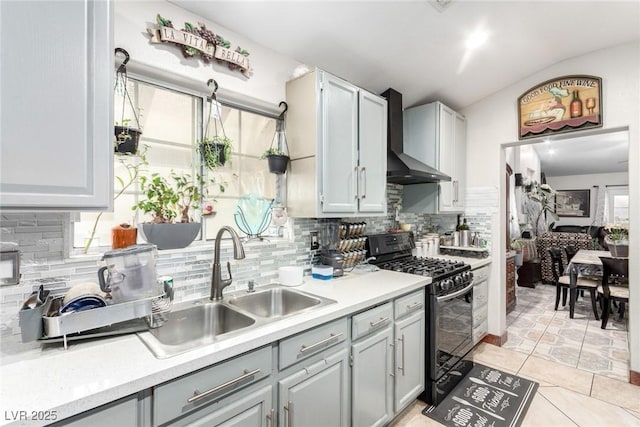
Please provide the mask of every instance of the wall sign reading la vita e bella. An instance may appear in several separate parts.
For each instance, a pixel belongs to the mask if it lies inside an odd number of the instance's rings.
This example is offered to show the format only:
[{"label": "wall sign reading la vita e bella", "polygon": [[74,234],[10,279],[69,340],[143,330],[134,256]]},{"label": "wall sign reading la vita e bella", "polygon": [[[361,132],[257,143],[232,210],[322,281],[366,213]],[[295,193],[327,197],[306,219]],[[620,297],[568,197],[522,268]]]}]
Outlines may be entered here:
[{"label": "wall sign reading la vita e bella", "polygon": [[176,29],[171,21],[157,14],[156,19],[157,28],[147,28],[147,32],[151,35],[151,43],[171,43],[180,47],[185,58],[190,58],[199,55],[202,60],[206,63],[211,63],[214,59],[218,62],[226,62],[230,70],[239,70],[245,77],[249,78],[252,74],[248,58],[249,52],[239,47],[231,51],[231,43],[218,34],[214,33],[210,30],[202,23],[198,23],[199,28],[187,22],[182,30]]}]

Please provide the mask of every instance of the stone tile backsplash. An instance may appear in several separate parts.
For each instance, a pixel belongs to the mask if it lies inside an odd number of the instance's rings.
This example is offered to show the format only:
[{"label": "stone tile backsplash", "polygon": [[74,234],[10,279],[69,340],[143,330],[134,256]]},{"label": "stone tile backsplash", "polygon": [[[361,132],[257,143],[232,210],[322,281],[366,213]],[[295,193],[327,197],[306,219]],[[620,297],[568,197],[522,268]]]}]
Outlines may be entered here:
[{"label": "stone tile backsplash", "polygon": [[[0,241],[18,243],[21,251],[21,283],[14,286],[0,286],[0,336],[20,333],[17,314],[23,301],[41,284],[56,294],[63,294],[72,285],[87,281],[97,282],[97,271],[100,265],[99,255],[69,257],[68,252],[71,221],[71,213],[12,213],[2,212],[0,223]],[[319,219],[292,219],[292,239],[275,238],[269,241],[251,241],[245,244],[246,259],[239,261],[233,260],[231,242],[224,242],[222,246],[222,262],[230,261],[234,283],[230,290],[244,288],[249,280],[254,280],[257,286],[264,285],[276,280],[278,267],[286,265],[302,265],[308,271],[316,254],[310,250],[310,231],[319,229]],[[173,276],[176,301],[206,296],[210,293],[211,266],[213,255],[213,242],[200,243],[196,242],[186,249],[158,251],[157,274]],[[481,231],[482,237],[489,240],[490,234],[491,216],[497,208],[497,199],[489,201],[489,197],[497,197],[497,192],[490,189],[479,189],[483,195],[477,196],[473,190],[467,192],[468,213],[467,217],[472,230]],[[380,233],[396,226],[396,208],[401,206],[403,186],[387,184],[388,213],[385,217],[341,218],[346,222],[367,222],[366,234]],[[456,215],[420,215],[399,212],[400,222],[414,224],[414,229],[448,231],[455,228]]]}]

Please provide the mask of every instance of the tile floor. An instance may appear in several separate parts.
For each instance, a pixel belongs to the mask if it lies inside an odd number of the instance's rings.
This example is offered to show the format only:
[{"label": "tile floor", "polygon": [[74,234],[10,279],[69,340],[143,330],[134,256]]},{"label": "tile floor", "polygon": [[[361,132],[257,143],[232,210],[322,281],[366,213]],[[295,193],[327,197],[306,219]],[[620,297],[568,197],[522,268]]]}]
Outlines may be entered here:
[{"label": "tile floor", "polygon": [[[517,308],[507,316],[508,332],[508,342],[502,347],[481,343],[473,350],[471,357],[477,362],[537,381],[540,385],[523,421],[522,427],[581,426],[640,426],[640,387],[628,384],[628,346],[626,322],[620,322],[610,317],[606,330],[600,329],[600,321],[595,321],[588,296],[577,301],[574,319],[570,319],[568,306],[554,310],[555,296],[555,286],[539,284],[535,289],[517,287]],[[405,410],[391,425],[395,427],[439,426],[437,422],[421,414],[425,404],[417,400]]]},{"label": "tile floor", "polygon": [[[471,355],[474,361],[536,381],[540,385],[522,423],[522,427],[563,427],[567,426],[596,427],[640,426],[640,387],[615,379],[600,375],[553,361],[541,358],[535,355],[482,343],[473,350]],[[394,427],[427,427],[442,425],[420,413],[426,404],[420,401],[416,401],[390,424]]]},{"label": "tile floor", "polygon": [[627,382],[628,378],[629,348],[626,323],[627,317],[622,322],[617,320],[617,314],[611,315],[605,331],[600,328],[601,322],[595,320],[588,294],[577,300],[574,319],[570,319],[568,303],[563,308],[560,301],[558,311],[554,311],[555,297],[555,289],[553,285],[538,284],[535,289],[522,287],[516,287],[517,304],[515,309],[507,315],[508,341],[502,347],[590,372]]}]

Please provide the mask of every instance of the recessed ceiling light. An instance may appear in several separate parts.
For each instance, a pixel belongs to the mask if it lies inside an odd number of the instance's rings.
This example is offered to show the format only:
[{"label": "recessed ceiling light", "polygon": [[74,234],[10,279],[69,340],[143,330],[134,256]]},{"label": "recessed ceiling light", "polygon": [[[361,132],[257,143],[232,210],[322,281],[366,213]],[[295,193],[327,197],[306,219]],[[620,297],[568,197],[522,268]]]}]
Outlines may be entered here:
[{"label": "recessed ceiling light", "polygon": [[478,29],[471,33],[468,37],[465,44],[467,49],[472,50],[477,48],[481,46],[488,40],[489,34],[486,30],[482,29]]},{"label": "recessed ceiling light", "polygon": [[548,152],[549,155],[553,155],[555,154],[555,150],[553,149],[549,149]]}]

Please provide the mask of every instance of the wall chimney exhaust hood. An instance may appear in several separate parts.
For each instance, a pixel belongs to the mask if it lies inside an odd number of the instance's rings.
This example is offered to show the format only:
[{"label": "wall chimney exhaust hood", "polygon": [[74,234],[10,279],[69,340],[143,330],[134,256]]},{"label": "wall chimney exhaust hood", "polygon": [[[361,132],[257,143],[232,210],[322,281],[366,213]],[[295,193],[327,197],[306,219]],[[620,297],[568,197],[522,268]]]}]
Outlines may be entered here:
[{"label": "wall chimney exhaust hood", "polygon": [[388,135],[387,156],[387,182],[405,185],[425,183],[432,183],[442,181],[451,181],[451,177],[403,152],[403,126],[402,95],[398,92],[391,88],[380,94],[388,100],[388,120],[387,131]]}]

